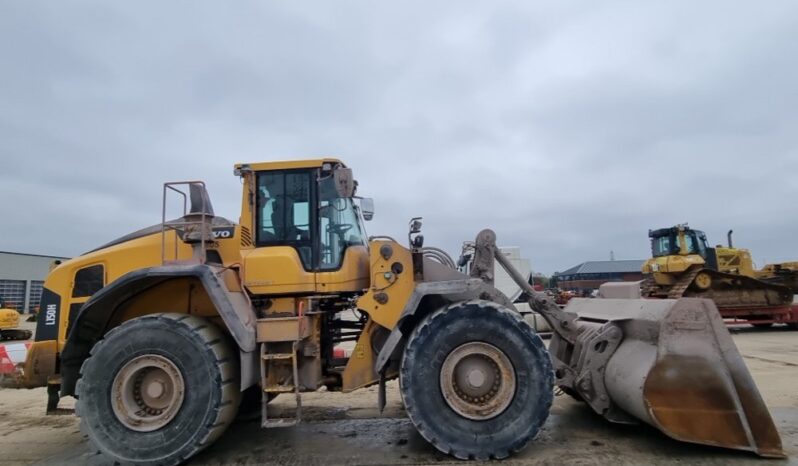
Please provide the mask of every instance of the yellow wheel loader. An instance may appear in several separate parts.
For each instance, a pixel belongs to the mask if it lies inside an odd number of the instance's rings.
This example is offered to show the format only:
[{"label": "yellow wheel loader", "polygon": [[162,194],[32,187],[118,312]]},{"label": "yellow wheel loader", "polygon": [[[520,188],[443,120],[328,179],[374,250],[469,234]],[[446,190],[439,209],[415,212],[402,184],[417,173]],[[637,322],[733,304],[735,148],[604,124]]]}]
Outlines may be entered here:
[{"label": "yellow wheel loader", "polygon": [[713,248],[708,246],[705,233],[685,225],[678,225],[673,227],[649,231],[653,256],[645,262],[642,269],[644,275],[643,292],[645,296],[676,299],[685,296],[712,299],[718,307],[724,310],[755,310],[759,312],[769,309],[790,307],[794,294],[781,278],[786,274],[782,273],[755,270],[749,250],[732,247],[731,230],[728,234],[728,247],[717,246]]},{"label": "yellow wheel loader", "polygon": [[[555,385],[569,391],[611,422],[648,423],[679,440],[746,450],[764,456],[783,456],[779,435],[753,381],[711,301],[696,299],[662,300],[622,299],[573,300],[564,310],[530,286],[497,249],[495,233],[484,229],[475,239],[469,275],[456,271],[454,260],[439,249],[424,247],[420,218],[411,221],[406,244],[386,236],[366,237],[363,221],[373,216],[373,202],[356,196],[353,172],[337,159],[238,164],[234,172],[242,181],[241,217],[237,223],[215,216],[203,182],[165,183],[164,206],[171,195],[183,203],[184,215],[162,223],[126,236],[57,266],[47,277],[42,297],[42,312],[20,385],[48,387],[50,409],[56,409],[60,397],[74,396],[83,431],[100,451],[120,464],[179,464],[213,443],[245,406],[250,410],[254,399],[264,428],[286,427],[302,420],[302,393],[322,388],[347,392],[376,384],[380,409],[385,403],[385,381],[398,378],[406,413],[423,437],[440,450],[457,458],[502,459],[522,449],[539,431],[548,416]],[[548,350],[506,297],[493,287],[494,258],[530,296],[530,307],[547,319],[554,333]],[[292,417],[276,416],[268,402],[277,395],[291,396],[297,405]],[[356,342],[349,358],[335,348],[343,342]]]},{"label": "yellow wheel loader", "polygon": [[31,338],[33,334],[32,331],[18,328],[20,321],[20,313],[14,309],[7,308],[5,302],[1,296],[0,299],[0,340],[4,341],[11,340],[26,340]]}]

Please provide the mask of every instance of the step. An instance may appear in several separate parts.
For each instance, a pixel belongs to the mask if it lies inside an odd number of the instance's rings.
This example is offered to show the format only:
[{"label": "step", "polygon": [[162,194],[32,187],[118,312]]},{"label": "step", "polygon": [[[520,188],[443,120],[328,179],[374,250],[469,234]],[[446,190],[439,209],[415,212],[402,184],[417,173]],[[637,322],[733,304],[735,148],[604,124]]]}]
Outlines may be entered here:
[{"label": "step", "polygon": [[262,356],[264,360],[289,360],[293,358],[294,357],[294,353],[267,353]]},{"label": "step", "polygon": [[293,393],[296,391],[296,387],[293,385],[271,385],[265,387],[262,391],[269,393]]},{"label": "step", "polygon": [[300,421],[295,418],[277,418],[275,419],[268,419],[262,422],[261,428],[272,428],[291,427],[297,425]]}]

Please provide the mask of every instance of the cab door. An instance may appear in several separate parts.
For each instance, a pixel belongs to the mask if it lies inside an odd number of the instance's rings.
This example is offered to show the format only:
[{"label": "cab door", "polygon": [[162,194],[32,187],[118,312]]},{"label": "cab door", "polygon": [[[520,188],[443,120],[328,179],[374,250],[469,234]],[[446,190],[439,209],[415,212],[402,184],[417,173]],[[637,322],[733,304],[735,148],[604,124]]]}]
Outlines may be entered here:
[{"label": "cab door", "polygon": [[315,271],[318,258],[316,214],[316,169],[295,169],[258,172],[255,176],[254,237],[255,248],[242,250],[244,285],[254,294],[301,294],[316,292]]}]

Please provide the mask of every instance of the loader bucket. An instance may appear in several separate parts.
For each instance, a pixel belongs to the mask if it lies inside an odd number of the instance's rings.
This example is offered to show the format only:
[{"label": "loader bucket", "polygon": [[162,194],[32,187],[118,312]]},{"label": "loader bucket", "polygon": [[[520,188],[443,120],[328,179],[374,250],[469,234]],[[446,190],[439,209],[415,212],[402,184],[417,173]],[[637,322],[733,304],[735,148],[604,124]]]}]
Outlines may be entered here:
[{"label": "loader bucket", "polygon": [[[683,298],[676,300],[612,299],[579,299],[571,301],[564,311],[576,313],[581,335],[598,325],[615,324],[622,330],[622,339],[604,367],[604,384],[611,403],[626,413],[655,427],[675,440],[749,451],[765,457],[784,457],[780,437],[768,410],[713,302],[706,299]],[[583,347],[583,359],[589,362],[592,349]],[[608,419],[616,421],[608,412],[602,412]]]}]

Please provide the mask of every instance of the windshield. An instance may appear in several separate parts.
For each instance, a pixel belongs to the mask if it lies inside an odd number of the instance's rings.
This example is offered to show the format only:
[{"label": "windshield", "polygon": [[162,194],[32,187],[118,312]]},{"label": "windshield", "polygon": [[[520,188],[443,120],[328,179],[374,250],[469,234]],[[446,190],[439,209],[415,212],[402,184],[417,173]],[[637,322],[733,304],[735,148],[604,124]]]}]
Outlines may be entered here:
[{"label": "windshield", "polygon": [[703,258],[706,254],[706,239],[703,233],[699,231],[689,231],[684,234],[688,254],[700,254]]},{"label": "windshield", "polygon": [[704,233],[700,231],[694,231],[691,236],[692,236],[695,249],[690,251],[700,255],[705,258],[706,258],[707,241]]},{"label": "windshield", "polygon": [[321,251],[320,270],[334,270],[340,267],[347,246],[366,245],[365,232],[360,217],[352,199],[338,197],[333,178],[330,176],[320,181],[319,206],[319,225],[321,240]]},{"label": "windshield", "polygon": [[[680,247],[678,243],[678,234],[672,234],[670,235],[660,236],[652,238],[652,253],[654,257],[658,257],[679,254],[680,252]],[[706,237],[703,232],[697,231],[686,231],[684,235],[686,246],[687,254],[698,254],[706,258]]]}]

